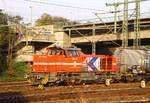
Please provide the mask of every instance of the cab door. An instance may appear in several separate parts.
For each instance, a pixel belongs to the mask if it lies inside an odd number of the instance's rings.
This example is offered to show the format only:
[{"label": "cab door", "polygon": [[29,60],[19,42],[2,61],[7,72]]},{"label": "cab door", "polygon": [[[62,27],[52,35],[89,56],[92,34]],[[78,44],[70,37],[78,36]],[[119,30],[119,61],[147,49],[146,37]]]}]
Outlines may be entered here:
[{"label": "cab door", "polygon": [[66,53],[67,51],[66,55],[67,53],[67,59],[65,59],[67,64],[68,72],[81,72],[82,71],[82,67],[83,63],[82,58],[80,56],[78,51],[76,50],[67,50]]},{"label": "cab door", "polygon": [[64,59],[64,55],[63,50],[59,49],[54,49],[50,51],[49,50],[48,57],[48,71],[51,72],[63,72],[63,67]]}]

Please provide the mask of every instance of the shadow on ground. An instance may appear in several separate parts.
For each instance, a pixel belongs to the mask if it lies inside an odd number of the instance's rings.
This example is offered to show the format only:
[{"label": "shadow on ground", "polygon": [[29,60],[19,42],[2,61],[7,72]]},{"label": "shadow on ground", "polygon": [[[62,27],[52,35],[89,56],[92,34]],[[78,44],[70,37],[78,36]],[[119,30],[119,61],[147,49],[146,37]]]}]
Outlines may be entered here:
[{"label": "shadow on ground", "polygon": [[28,103],[28,100],[26,99],[24,95],[19,92],[7,92],[3,93],[0,93],[0,103]]}]

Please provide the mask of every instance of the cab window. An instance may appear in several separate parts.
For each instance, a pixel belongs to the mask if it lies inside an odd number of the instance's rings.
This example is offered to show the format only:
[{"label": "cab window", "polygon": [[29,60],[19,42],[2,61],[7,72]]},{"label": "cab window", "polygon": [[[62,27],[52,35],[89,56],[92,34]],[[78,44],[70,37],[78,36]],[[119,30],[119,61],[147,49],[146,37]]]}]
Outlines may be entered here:
[{"label": "cab window", "polygon": [[53,49],[55,50],[50,50],[48,51],[48,55],[63,55],[63,51],[61,50]]},{"label": "cab window", "polygon": [[68,50],[68,55],[71,56],[79,56],[79,53],[75,50]]}]

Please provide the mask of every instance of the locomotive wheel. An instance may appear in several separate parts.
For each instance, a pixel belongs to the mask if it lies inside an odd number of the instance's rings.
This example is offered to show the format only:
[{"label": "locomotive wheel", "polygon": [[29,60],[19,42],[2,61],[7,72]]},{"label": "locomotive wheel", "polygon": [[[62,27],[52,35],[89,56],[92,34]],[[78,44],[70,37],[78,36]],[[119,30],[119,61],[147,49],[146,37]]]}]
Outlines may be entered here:
[{"label": "locomotive wheel", "polygon": [[54,86],[56,84],[52,82],[47,84],[49,85],[47,86]]},{"label": "locomotive wheel", "polygon": [[133,82],[134,80],[134,79],[132,75],[126,77],[127,82]]},{"label": "locomotive wheel", "polygon": [[75,80],[74,79],[70,79],[66,81],[67,85],[69,85],[73,86],[75,84]]},{"label": "locomotive wheel", "polygon": [[126,76],[121,76],[121,81],[126,83],[127,81]]},{"label": "locomotive wheel", "polygon": [[81,84],[81,80],[80,79],[76,79],[75,82],[76,86],[77,85]]}]

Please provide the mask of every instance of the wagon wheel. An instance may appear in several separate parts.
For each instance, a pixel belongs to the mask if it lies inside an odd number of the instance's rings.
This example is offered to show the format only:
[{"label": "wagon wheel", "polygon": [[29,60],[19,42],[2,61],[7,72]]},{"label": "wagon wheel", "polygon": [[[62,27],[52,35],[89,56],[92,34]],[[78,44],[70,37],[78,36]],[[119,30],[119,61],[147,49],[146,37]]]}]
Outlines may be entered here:
[{"label": "wagon wheel", "polygon": [[136,76],[135,81],[139,81],[138,82],[142,80],[144,78],[141,76]]},{"label": "wagon wheel", "polygon": [[98,78],[96,81],[96,83],[100,84],[105,82],[105,79],[103,78]]}]

